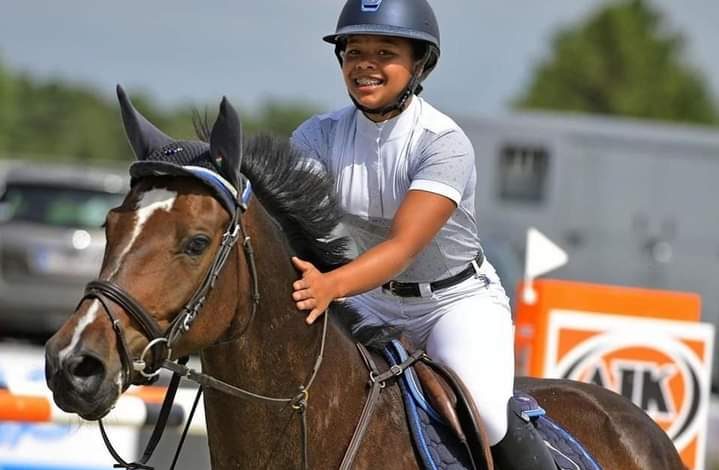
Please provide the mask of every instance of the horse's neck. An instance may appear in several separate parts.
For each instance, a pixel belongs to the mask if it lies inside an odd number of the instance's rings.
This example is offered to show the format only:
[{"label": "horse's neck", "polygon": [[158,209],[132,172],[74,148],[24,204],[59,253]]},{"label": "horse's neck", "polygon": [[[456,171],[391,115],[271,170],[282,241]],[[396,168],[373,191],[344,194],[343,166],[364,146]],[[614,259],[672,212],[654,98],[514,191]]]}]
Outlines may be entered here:
[{"label": "horse's neck", "polygon": [[[292,299],[292,284],[297,278],[297,273],[291,263],[288,247],[276,225],[259,204],[253,204],[245,215],[246,227],[253,245],[260,299],[254,319],[248,324],[251,307],[250,293],[253,281],[246,276],[240,276],[239,292],[243,300],[235,327],[238,331],[248,327],[240,339],[221,346],[209,348],[203,352],[203,366],[206,372],[217,373],[229,377],[238,377],[258,387],[273,385],[277,392],[294,391],[308,379],[319,352],[322,338],[322,320],[311,326],[306,325],[304,320],[307,313],[298,311]],[[328,336],[341,335],[340,326],[328,325]],[[344,354],[339,351],[334,351],[336,342],[329,341],[327,354]],[[282,384],[277,384],[277,377],[282,377]],[[348,343],[341,342],[346,348]],[[238,252],[240,257],[245,255]]]},{"label": "horse's neck", "polygon": [[[261,300],[256,316],[243,336],[238,340],[206,349],[203,353],[203,367],[206,372],[253,392],[276,398],[289,398],[298,395],[301,385],[307,385],[319,354],[322,337],[322,320],[309,327],[304,321],[307,312],[298,312],[291,297],[293,281],[297,278],[286,245],[272,222],[249,211],[247,227],[254,244]],[[290,407],[233,399],[211,391],[206,397],[205,405],[210,445],[215,468],[297,468],[301,456],[299,419]],[[366,400],[368,373],[352,340],[335,320],[329,319],[323,361],[309,392],[307,423],[312,462],[339,462],[351,438]],[[399,446],[403,435],[395,432],[381,437]],[[247,300],[250,285],[245,278],[239,295]],[[390,414],[374,418],[375,425],[383,420],[394,419]],[[227,434],[228,429],[242,430],[241,434]]]}]

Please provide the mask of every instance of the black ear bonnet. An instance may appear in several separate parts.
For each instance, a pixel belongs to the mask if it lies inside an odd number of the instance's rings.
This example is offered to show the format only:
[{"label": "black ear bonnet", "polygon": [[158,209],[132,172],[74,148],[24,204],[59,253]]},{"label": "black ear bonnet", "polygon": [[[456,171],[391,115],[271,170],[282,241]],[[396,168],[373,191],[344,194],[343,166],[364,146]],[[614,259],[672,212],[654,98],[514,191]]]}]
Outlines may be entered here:
[{"label": "black ear bonnet", "polygon": [[[232,215],[240,208],[244,208],[250,195],[249,185],[240,174],[242,137],[237,113],[224,97],[218,118],[212,133],[211,140],[214,145],[197,140],[176,140],[164,134],[140,114],[134,107],[122,88],[118,84],[117,91],[126,133],[137,159],[129,168],[133,184],[140,178],[148,176],[161,176],[170,175],[194,177],[203,182],[228,211]],[[224,155],[226,149],[235,155]],[[216,131],[220,120],[223,125]]]}]

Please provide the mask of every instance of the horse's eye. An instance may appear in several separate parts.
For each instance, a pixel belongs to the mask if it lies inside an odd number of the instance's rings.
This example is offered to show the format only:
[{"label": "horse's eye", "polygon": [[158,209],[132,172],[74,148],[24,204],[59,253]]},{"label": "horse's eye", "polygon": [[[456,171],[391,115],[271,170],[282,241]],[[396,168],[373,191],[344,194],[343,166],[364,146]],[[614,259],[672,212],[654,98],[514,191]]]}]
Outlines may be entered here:
[{"label": "horse's eye", "polygon": [[186,244],[184,252],[191,256],[198,256],[203,253],[210,243],[210,241],[208,237],[204,235],[199,235],[190,239]]}]

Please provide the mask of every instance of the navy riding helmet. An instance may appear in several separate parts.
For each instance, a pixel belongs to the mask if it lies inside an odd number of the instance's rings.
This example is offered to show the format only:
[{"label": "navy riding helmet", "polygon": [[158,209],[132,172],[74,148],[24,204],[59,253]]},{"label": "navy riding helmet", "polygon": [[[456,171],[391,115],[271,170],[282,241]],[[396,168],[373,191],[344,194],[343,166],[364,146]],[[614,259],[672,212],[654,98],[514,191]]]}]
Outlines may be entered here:
[{"label": "navy riding helmet", "polygon": [[322,37],[325,41],[335,45],[335,53],[341,65],[343,63],[341,54],[344,49],[347,36],[357,34],[391,36],[405,38],[419,42],[424,48],[424,55],[420,61],[422,74],[414,74],[406,88],[397,98],[396,102],[380,109],[366,109],[360,105],[351,97],[356,106],[363,111],[379,114],[386,114],[396,109],[402,109],[407,99],[413,94],[418,94],[422,91],[421,83],[436,66],[440,53],[440,37],[437,19],[427,0],[347,0],[339,17],[335,33]]}]

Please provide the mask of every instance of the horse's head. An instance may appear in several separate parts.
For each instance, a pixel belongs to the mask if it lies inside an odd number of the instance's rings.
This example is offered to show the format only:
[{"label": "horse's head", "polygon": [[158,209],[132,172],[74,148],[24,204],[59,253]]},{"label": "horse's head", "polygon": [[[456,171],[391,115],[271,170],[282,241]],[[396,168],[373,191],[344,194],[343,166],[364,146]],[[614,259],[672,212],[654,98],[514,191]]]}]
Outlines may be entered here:
[{"label": "horse's head", "polygon": [[[201,348],[221,338],[229,329],[235,314],[232,302],[219,302],[218,298],[229,286],[235,298],[240,275],[236,257],[229,256],[241,231],[242,181],[240,173],[242,139],[238,115],[225,99],[207,142],[177,141],[162,133],[136,111],[119,86],[118,93],[126,132],[137,159],[131,166],[132,187],[121,206],[110,211],[106,220],[107,247],[98,280],[90,283],[77,309],[46,345],[46,379],[58,406],[88,419],[99,419],[110,410],[121,393],[131,384],[146,383],[169,354],[176,357]],[[194,315],[204,306],[212,311],[212,315]]]}]

